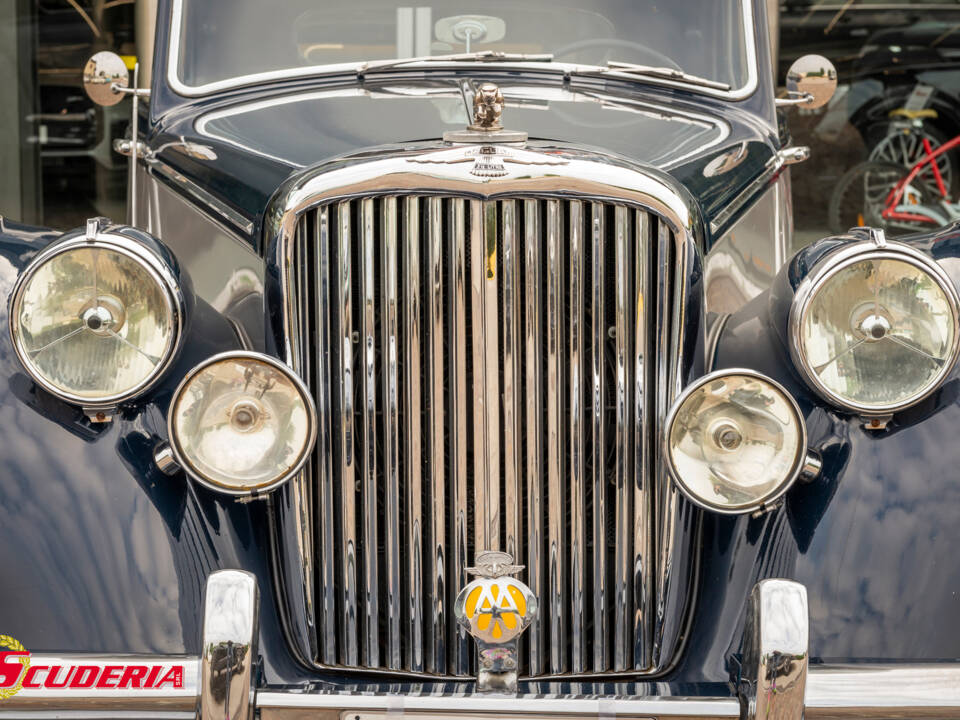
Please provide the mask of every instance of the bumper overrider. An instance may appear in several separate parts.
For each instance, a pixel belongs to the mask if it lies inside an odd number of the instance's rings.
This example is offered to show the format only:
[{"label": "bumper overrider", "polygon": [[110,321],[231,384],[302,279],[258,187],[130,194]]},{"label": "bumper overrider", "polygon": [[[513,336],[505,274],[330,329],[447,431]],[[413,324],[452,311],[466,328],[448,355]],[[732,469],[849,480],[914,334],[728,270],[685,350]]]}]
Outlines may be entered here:
[{"label": "bumper overrider", "polygon": [[[649,719],[656,718],[729,718],[795,720],[802,718],[960,718],[960,663],[904,664],[808,665],[808,613],[805,587],[791,580],[769,579],[757,583],[750,597],[742,651],[739,655],[740,676],[726,697],[593,695],[498,694],[463,691],[451,694],[392,694],[373,692],[303,692],[256,687],[255,674],[257,651],[259,592],[254,575],[234,569],[212,573],[207,581],[201,657],[7,654],[0,666],[0,717],[123,717],[231,719],[274,718],[325,718],[329,720],[393,720],[402,714],[423,720],[449,719],[455,716],[492,719],[578,717]],[[669,694],[670,684],[651,685]],[[21,672],[8,663],[19,662]]]}]

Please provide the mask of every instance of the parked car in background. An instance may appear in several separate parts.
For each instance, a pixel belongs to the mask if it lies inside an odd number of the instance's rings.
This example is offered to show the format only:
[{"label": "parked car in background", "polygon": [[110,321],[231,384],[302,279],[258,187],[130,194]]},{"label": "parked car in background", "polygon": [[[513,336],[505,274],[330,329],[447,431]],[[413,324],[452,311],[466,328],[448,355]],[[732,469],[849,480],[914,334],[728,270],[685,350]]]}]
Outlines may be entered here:
[{"label": "parked car in background", "polygon": [[408,6],[374,0],[268,4],[244,0],[160,0],[152,84],[140,89],[118,56],[99,52],[84,66],[84,87],[98,105],[134,98],[131,134],[115,147],[130,157],[130,213],[125,223],[97,217],[66,233],[4,222],[0,230],[0,286],[8,329],[0,338],[0,564],[8,586],[0,599],[0,715],[38,712],[76,718],[99,712],[158,717],[384,720],[397,713],[422,718],[785,718],[950,716],[960,708],[956,639],[960,486],[953,478],[960,318],[960,237],[952,228],[898,243],[875,227],[857,227],[794,251],[793,218],[814,209],[791,204],[790,172],[810,151],[792,143],[783,113],[826,106],[837,84],[837,71],[824,56],[804,56],[786,72],[787,94],[776,98],[765,3],[748,0],[501,2]]}]

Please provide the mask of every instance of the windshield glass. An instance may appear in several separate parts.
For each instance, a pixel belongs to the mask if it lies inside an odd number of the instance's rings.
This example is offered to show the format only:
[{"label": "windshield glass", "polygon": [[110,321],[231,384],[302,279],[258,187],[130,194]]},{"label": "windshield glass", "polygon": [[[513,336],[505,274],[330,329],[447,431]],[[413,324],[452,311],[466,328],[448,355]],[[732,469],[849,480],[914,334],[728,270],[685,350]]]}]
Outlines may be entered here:
[{"label": "windshield glass", "polygon": [[215,90],[245,76],[295,71],[317,66],[479,51],[534,54],[553,53],[554,61],[603,66],[612,61],[673,68],[739,89],[747,85],[754,58],[748,56],[745,0],[488,0],[482,3],[446,1],[430,5],[407,5],[401,0],[174,0],[174,17],[171,79],[182,90]]}]

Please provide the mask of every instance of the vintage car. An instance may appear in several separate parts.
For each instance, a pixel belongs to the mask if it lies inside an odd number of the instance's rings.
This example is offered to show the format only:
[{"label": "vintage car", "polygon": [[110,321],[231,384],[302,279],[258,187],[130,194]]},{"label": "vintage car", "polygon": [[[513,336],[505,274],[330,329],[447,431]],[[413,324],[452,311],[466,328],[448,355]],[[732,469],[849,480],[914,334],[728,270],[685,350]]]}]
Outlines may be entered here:
[{"label": "vintage car", "polygon": [[960,533],[957,467],[960,228],[895,243],[869,227],[794,248],[788,167],[809,154],[790,143],[784,111],[828,102],[837,74],[824,58],[803,58],[788,77],[788,96],[776,98],[767,4],[756,0],[487,2],[481,8],[397,5],[379,0],[265,3],[245,0],[160,0],[150,88],[141,88],[116,55],[96,54],[83,70],[90,97],[103,105],[131,97],[130,192],[127,223],[97,217],[65,233],[2,222],[0,284],[6,329],[0,336],[0,717],[119,717],[307,720],[645,718],[955,717],[960,711]]}]

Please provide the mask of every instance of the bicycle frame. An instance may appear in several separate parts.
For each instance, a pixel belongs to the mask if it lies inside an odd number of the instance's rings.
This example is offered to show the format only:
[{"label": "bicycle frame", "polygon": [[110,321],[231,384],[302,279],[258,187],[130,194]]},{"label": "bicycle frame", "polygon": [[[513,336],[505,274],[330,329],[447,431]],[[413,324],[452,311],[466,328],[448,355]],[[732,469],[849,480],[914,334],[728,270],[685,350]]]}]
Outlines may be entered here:
[{"label": "bicycle frame", "polygon": [[896,221],[918,222],[936,225],[942,224],[939,218],[917,212],[904,211],[899,209],[902,200],[906,190],[927,165],[931,166],[933,174],[943,201],[949,204],[946,188],[936,161],[939,157],[960,145],[960,134],[933,151],[928,139],[924,138],[923,143],[926,155],[911,167],[909,173],[895,185],[888,196],[881,214],[885,220]]}]

